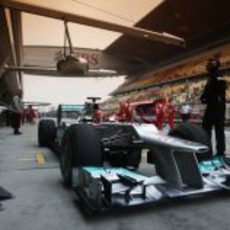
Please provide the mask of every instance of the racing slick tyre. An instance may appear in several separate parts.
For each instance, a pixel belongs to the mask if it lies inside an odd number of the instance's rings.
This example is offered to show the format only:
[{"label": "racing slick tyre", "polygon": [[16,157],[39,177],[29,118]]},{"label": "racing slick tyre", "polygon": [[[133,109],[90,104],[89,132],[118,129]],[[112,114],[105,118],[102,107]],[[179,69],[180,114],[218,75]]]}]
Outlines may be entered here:
[{"label": "racing slick tyre", "polygon": [[43,119],[45,120],[41,120],[38,125],[38,143],[40,147],[50,147],[54,141],[56,137],[56,126],[54,121],[49,119]]},{"label": "racing slick tyre", "polygon": [[210,139],[208,135],[203,128],[195,124],[188,123],[184,123],[180,125],[171,130],[169,133],[170,136],[181,138],[187,140],[192,141],[206,145],[209,149],[206,153],[200,154],[196,154],[198,161],[200,161],[210,159],[210,158],[212,155],[212,148]]},{"label": "racing slick tyre", "polygon": [[83,124],[75,124],[70,126],[66,131],[63,137],[62,142],[62,149],[60,157],[60,164],[61,172],[63,177],[64,183],[68,187],[72,185],[72,170],[74,167],[89,166],[102,166],[102,150],[99,135],[96,129],[93,125],[87,124],[81,123]]}]

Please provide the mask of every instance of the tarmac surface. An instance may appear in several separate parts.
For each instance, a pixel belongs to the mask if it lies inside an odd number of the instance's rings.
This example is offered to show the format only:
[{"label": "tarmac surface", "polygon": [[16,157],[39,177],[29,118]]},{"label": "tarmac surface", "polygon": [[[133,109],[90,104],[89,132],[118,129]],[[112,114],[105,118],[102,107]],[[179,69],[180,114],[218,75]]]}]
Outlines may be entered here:
[{"label": "tarmac surface", "polygon": [[[89,230],[93,229],[112,230],[174,230],[206,229],[211,230],[217,229],[226,230],[230,229],[230,193],[218,193],[173,200],[168,202],[153,204],[146,206],[113,210],[97,214],[89,214],[80,203],[74,192],[65,188],[63,184],[59,168],[58,158],[47,148],[39,148],[37,144],[37,129],[36,125],[24,125],[22,129],[23,134],[18,136],[13,135],[11,128],[0,128],[0,185],[12,193],[14,198],[9,200],[1,201],[2,207],[0,210],[0,230]],[[230,153],[230,131],[226,131],[227,148],[227,152]],[[40,155],[44,156],[45,162],[40,159]]]}]

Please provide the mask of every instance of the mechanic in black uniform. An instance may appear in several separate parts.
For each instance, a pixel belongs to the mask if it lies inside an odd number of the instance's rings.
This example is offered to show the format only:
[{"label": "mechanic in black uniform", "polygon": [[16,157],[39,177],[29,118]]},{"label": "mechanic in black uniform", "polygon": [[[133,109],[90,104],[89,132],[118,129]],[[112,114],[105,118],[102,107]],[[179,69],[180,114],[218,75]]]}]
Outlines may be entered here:
[{"label": "mechanic in black uniform", "polygon": [[207,132],[211,139],[211,132],[213,127],[215,128],[216,144],[216,156],[220,156],[225,158],[225,142],[224,123],[225,119],[226,101],[226,93],[227,85],[226,81],[217,79],[220,77],[220,68],[221,64],[219,60],[219,55],[217,55],[212,58],[210,58],[206,66],[206,70],[208,71],[209,77],[204,89],[203,93],[200,98],[202,103],[206,104],[206,109],[204,113],[203,120],[203,127]]}]

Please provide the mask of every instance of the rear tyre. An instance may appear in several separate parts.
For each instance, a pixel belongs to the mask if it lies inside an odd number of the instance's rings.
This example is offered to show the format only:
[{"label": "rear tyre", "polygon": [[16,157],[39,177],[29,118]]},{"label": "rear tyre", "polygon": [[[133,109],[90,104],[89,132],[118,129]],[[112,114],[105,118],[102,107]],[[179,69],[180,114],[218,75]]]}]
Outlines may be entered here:
[{"label": "rear tyre", "polygon": [[99,135],[95,127],[89,124],[76,124],[69,127],[66,131],[63,138],[62,143],[62,151],[60,157],[60,166],[63,179],[64,183],[68,187],[72,185],[72,170],[74,167],[91,166],[102,166],[102,152],[100,140]]},{"label": "rear tyre", "polygon": [[45,119],[43,120],[41,120],[38,125],[38,143],[40,147],[49,147],[54,143],[56,136],[56,126],[54,121],[53,120]]},{"label": "rear tyre", "polygon": [[203,128],[195,124],[187,123],[183,123],[170,131],[169,134],[171,136],[181,138],[187,140],[192,141],[203,144],[209,147],[209,151],[205,152],[207,153],[200,154],[196,154],[197,157],[199,161],[210,159],[210,158],[212,155],[212,148],[210,139],[208,135]]}]

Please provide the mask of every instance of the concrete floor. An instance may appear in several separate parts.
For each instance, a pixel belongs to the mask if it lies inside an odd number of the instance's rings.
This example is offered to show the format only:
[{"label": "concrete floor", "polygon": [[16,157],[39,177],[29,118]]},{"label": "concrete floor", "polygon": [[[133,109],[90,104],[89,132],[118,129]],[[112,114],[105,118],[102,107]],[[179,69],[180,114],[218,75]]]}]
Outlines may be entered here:
[{"label": "concrete floor", "polygon": [[[109,212],[91,215],[85,212],[74,193],[63,186],[57,158],[48,148],[38,148],[37,143],[37,129],[36,125],[32,126],[26,125],[22,128],[23,134],[19,136],[13,136],[11,128],[0,128],[0,185],[14,194],[14,198],[2,202],[3,208],[0,212],[0,229],[3,230],[66,230],[88,230],[92,229],[115,230],[145,230],[149,229],[176,230],[202,229],[215,230],[219,229],[224,230],[230,229],[230,194],[225,193],[211,194],[204,196],[173,200],[173,201],[152,205],[127,209],[109,211]],[[38,164],[36,161],[36,154],[43,153],[45,158],[45,164]],[[226,133],[228,144],[227,149],[230,154],[230,132]]]}]

